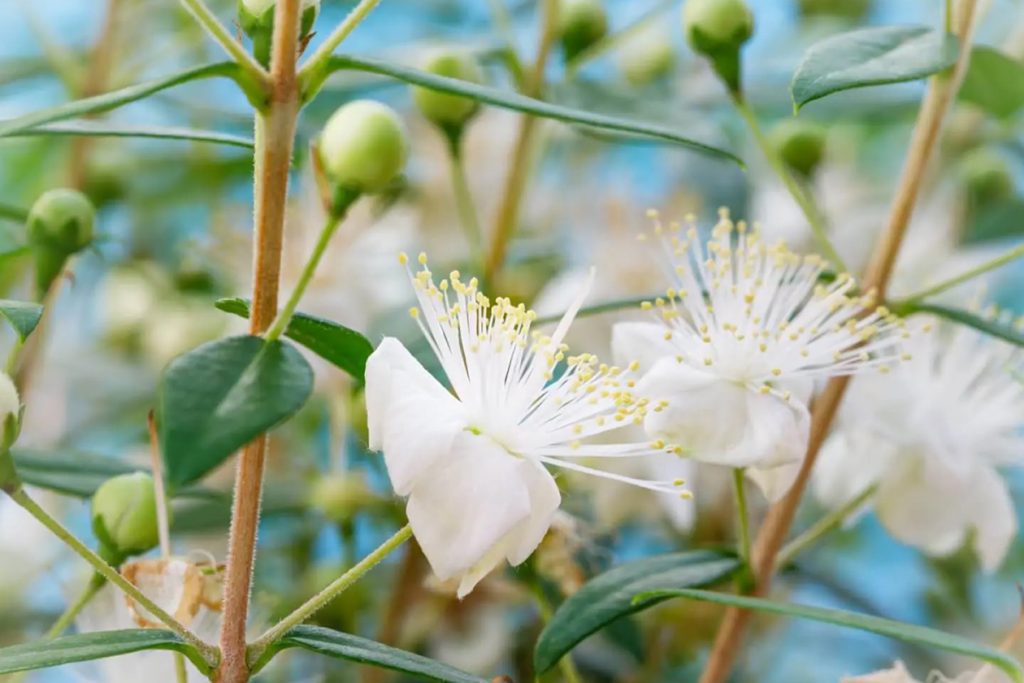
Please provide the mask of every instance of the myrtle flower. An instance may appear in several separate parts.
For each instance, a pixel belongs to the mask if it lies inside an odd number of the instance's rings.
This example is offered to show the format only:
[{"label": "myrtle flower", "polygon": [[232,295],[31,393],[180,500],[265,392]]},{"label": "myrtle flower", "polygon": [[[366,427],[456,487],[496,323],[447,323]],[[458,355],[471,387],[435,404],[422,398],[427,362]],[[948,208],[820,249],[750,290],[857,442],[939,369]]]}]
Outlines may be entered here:
[{"label": "myrtle flower", "polygon": [[[216,644],[220,630],[223,575],[219,568],[207,563],[195,563],[182,557],[156,560],[144,560],[128,563],[121,568],[121,573],[147,596],[206,642]],[[163,624],[111,584],[107,584],[84,607],[75,622],[80,633],[144,628],[164,628]],[[159,681],[175,681],[175,662],[171,652],[152,650],[99,660],[82,668],[99,673],[98,677],[85,674],[85,680],[97,680],[106,683],[135,683],[146,680]],[[186,662],[188,681],[196,683],[207,680],[190,662]]]},{"label": "myrtle flower", "polygon": [[815,380],[874,368],[885,370],[893,364],[899,335],[891,334],[903,324],[883,307],[872,309],[871,295],[856,295],[854,280],[843,273],[824,283],[827,263],[818,257],[795,255],[782,244],[769,245],[743,223],[733,224],[724,208],[705,248],[690,217],[687,229],[675,224],[663,226],[654,213],[654,235],[664,248],[673,279],[664,296],[643,304],[655,321],[617,324],[613,331],[613,347],[619,362],[635,362],[644,374],[636,387],[637,394],[667,408],[645,415],[645,428],[650,436],[697,460],[746,470],[772,501],[786,492],[806,451],[809,429],[808,403]]},{"label": "myrtle flower", "polygon": [[[906,668],[902,662],[897,661],[892,668],[854,677],[844,677],[840,683],[920,683]],[[991,666],[987,666],[975,673],[967,672],[955,678],[949,678],[938,672],[930,673],[924,683],[1005,683],[1006,677]]]},{"label": "myrtle flower", "polygon": [[422,366],[396,338],[385,338],[366,362],[366,396],[370,448],[382,451],[394,490],[408,499],[407,512],[410,525],[435,574],[442,580],[459,578],[458,595],[464,596],[504,558],[514,566],[524,561],[540,543],[560,503],[560,492],[547,466],[588,473],[656,491],[680,493],[681,481],[651,481],[600,470],[580,463],[580,458],[621,458],[653,454],[661,444],[638,442],[591,444],[585,440],[642,420],[660,407],[632,395],[630,372],[601,364],[591,354],[569,355],[563,340],[586,292],[581,294],[550,335],[532,329],[535,313],[502,297],[492,301],[478,291],[476,278],[464,283],[457,271],[436,285],[421,253],[421,271],[410,275],[420,307],[410,309],[451,386],[451,393]]},{"label": "myrtle flower", "polygon": [[1020,463],[1024,452],[1024,382],[1024,355],[1017,348],[963,326],[950,330],[928,322],[905,343],[911,359],[888,376],[860,377],[852,384],[840,413],[837,429],[825,444],[813,484],[819,500],[829,505],[840,505],[877,483],[874,506],[881,522],[894,537],[933,555],[946,555],[958,549],[973,532],[973,544],[983,568],[990,571],[999,566],[1018,527],[1012,499],[997,466]]}]

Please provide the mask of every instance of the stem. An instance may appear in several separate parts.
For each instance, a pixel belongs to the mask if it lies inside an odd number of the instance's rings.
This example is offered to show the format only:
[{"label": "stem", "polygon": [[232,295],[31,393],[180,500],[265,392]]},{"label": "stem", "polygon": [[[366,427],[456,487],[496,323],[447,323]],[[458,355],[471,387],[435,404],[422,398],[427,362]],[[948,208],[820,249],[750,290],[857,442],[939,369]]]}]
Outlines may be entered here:
[{"label": "stem", "polygon": [[302,101],[307,101],[313,97],[323,84],[329,72],[329,60],[333,52],[379,3],[381,0],[361,0],[306,61],[298,72],[298,77],[302,85]]},{"label": "stem", "polygon": [[483,259],[482,232],[473,198],[466,178],[464,161],[461,149],[461,135],[455,134],[449,136],[449,149],[450,173],[454,196],[461,224],[466,235],[473,263],[477,266],[482,265]]},{"label": "stem", "polygon": [[273,341],[279,338],[285,331],[294,314],[300,300],[312,279],[329,242],[344,216],[344,212],[329,215],[312,253],[303,270],[288,300],[272,323],[265,336],[267,341]]},{"label": "stem", "polygon": [[225,51],[252,79],[259,83],[266,83],[269,75],[262,66],[231,33],[228,29],[216,16],[203,0],[181,0],[182,4],[196,20]]},{"label": "stem", "polygon": [[826,535],[842,526],[850,516],[855,513],[874,496],[879,486],[875,484],[868,487],[862,492],[839,507],[831,511],[783,547],[778,554],[775,561],[775,571],[778,571],[787,565],[795,558]]},{"label": "stem", "polygon": [[958,285],[971,280],[989,271],[993,270],[1024,256],[1024,243],[1001,255],[961,274],[927,288],[900,301],[899,304],[910,304],[919,302],[924,299],[946,291]]},{"label": "stem", "polygon": [[745,565],[749,567],[751,559],[751,541],[748,508],[745,485],[745,476],[743,468],[733,468],[733,479],[736,509],[738,534],[738,555]]},{"label": "stem", "polygon": [[[548,623],[552,617],[553,611],[544,592],[543,587],[538,580],[534,579],[529,582],[530,587],[536,603],[539,613],[544,624]],[[558,664],[566,683],[582,683],[582,678],[570,654],[567,654],[559,659]],[[540,677],[536,676],[535,681],[539,681]]]},{"label": "stem", "polygon": [[106,583],[106,579],[101,574],[94,574],[74,602],[68,606],[43,637],[44,642],[58,637],[69,627],[87,604],[93,599]]},{"label": "stem", "polygon": [[22,487],[10,492],[11,498],[94,568],[98,574],[115,585],[164,624],[184,641],[196,649],[206,662],[212,666],[217,660],[217,651],[201,640],[173,617],[147,597],[133,584],[126,579],[115,569],[109,565],[98,555],[86,546],[61,524],[34,501]]},{"label": "stem", "polygon": [[347,571],[262,635],[250,646],[249,662],[258,662],[268,647],[285,635],[288,631],[302,623],[324,606],[333,600],[377,565],[412,536],[412,527],[407,524],[362,560]]},{"label": "stem", "polygon": [[[288,181],[299,103],[296,70],[299,12],[299,0],[279,0],[276,8],[271,59],[270,101],[267,110],[256,112],[255,132],[254,215],[255,241],[250,332],[257,335],[265,331],[276,315]],[[219,683],[245,683],[249,678],[245,652],[246,629],[260,511],[266,444],[266,436],[262,435],[245,447],[237,463],[225,580],[224,616],[221,637],[222,662],[217,673]]]},{"label": "stem", "polygon": [[[956,32],[963,46],[952,76],[933,76],[914,129],[905,165],[898,184],[888,223],[877,245],[865,279],[864,291],[875,290],[879,298],[883,299],[922,181],[944,119],[968,65],[972,32],[974,27],[976,0],[963,0],[963,11]],[[820,449],[836,415],[849,380],[846,376],[831,379],[813,405],[807,453],[792,487],[785,497],[771,508],[757,536],[754,553],[755,595],[765,595],[769,589],[780,550],[791,526]],[[722,683],[727,677],[739,652],[752,612],[730,607],[718,631],[699,683]]]},{"label": "stem", "polygon": [[841,257],[835,249],[828,237],[825,221],[810,195],[800,184],[788,169],[766,136],[755,114],[744,100],[739,95],[733,95],[733,101],[738,111],[746,123],[767,161],[802,211],[811,228],[815,239],[824,257],[841,273],[847,270]]},{"label": "stem", "polygon": [[[509,170],[499,203],[490,251],[484,265],[483,280],[492,284],[504,263],[508,244],[514,232],[518,219],[519,209],[528,177],[529,161],[537,121],[533,116],[525,115],[520,118],[518,131]],[[530,97],[539,97],[543,89],[545,68],[556,36],[558,6],[555,0],[544,0],[542,19],[541,37],[533,66],[527,77],[523,93]]]}]

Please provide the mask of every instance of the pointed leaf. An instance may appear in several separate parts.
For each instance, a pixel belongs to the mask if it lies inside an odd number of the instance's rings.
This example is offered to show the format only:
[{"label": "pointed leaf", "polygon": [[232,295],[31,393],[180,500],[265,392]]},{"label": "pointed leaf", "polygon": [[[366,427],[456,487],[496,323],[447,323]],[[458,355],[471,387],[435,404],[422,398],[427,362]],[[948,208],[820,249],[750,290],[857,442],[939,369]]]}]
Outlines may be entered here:
[{"label": "pointed leaf", "polygon": [[197,480],[255,437],[287,419],[301,408],[312,391],[313,373],[307,362],[296,349],[281,341],[266,342],[257,336],[238,336],[207,343],[175,359],[164,371],[159,390],[159,431],[168,482],[172,487],[179,487]]},{"label": "pointed leaf", "polygon": [[[374,349],[372,343],[361,333],[329,320],[297,312],[293,316],[284,334],[316,354],[349,374],[360,382],[364,379],[366,361]],[[249,301],[241,298],[225,298],[217,301],[215,305],[220,310],[245,318],[249,317]]]},{"label": "pointed leaf", "polygon": [[171,631],[155,629],[128,629],[77,634],[46,641],[41,640],[24,644],[0,648],[0,674],[4,674],[58,666],[71,663],[100,659],[142,651],[155,649],[175,651],[184,654],[204,673],[209,673],[209,668],[196,651]]},{"label": "pointed leaf", "polygon": [[700,152],[729,159],[742,167],[744,163],[740,158],[731,152],[687,137],[681,132],[672,128],[560,106],[521,95],[458,79],[439,76],[408,67],[379,60],[348,55],[338,55],[331,58],[330,67],[332,71],[348,69],[370,72],[392,77],[404,82],[445,93],[458,95],[484,103],[566,123],[637,135],[682,145]]},{"label": "pointed leaf", "polygon": [[839,91],[869,86],[918,80],[942,71],[955,63],[958,53],[958,42],[955,36],[921,26],[887,26],[859,29],[827,38],[810,47],[797,69],[791,84],[791,94],[796,109],[814,100]]},{"label": "pointed leaf", "polygon": [[988,112],[998,117],[1009,117],[1024,107],[1024,61],[1012,58],[996,49],[984,46],[976,46],[972,50],[969,66],[959,93],[961,99],[981,107]]},{"label": "pointed leaf", "polygon": [[634,601],[634,596],[645,591],[666,587],[704,586],[725,579],[738,569],[741,563],[734,556],[714,551],[692,551],[656,556],[620,565],[592,579],[558,607],[539,637],[534,654],[535,669],[539,673],[546,672],[583,639],[616,620],[646,608],[665,598],[656,598],[640,603]]},{"label": "pointed leaf", "polygon": [[180,127],[164,126],[138,125],[81,120],[64,123],[51,123],[8,134],[12,136],[71,136],[120,137],[166,139],[213,143],[251,149],[255,145],[251,138],[213,131]]},{"label": "pointed leaf", "polygon": [[488,679],[469,674],[437,661],[374,641],[353,635],[315,626],[300,626],[291,630],[266,653],[262,662],[257,663],[256,670],[278,651],[289,648],[301,648],[327,656],[357,662],[404,673],[423,680],[441,681],[447,683],[488,683]]},{"label": "pointed leaf", "polygon": [[43,313],[43,306],[37,303],[0,299],[0,314],[8,321],[18,334],[23,343],[39,323]]},{"label": "pointed leaf", "polygon": [[1024,683],[1024,670],[1016,660],[995,648],[935,629],[854,612],[777,602],[767,599],[683,588],[679,589],[654,591],[638,594],[635,599],[642,604],[646,604],[651,600],[661,600],[676,597],[709,602],[774,614],[801,618],[869,632],[915,644],[932,647],[982,660],[1004,671],[1015,681]]}]

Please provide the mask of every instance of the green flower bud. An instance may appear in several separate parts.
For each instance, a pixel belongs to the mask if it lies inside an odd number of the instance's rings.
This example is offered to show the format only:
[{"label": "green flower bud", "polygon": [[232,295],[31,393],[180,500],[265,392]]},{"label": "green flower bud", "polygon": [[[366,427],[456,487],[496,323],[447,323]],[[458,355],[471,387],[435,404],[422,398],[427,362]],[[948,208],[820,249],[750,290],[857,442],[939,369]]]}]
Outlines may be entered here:
[{"label": "green flower bud", "polygon": [[120,562],[128,556],[143,553],[156,546],[159,542],[155,490],[154,481],[150,475],[142,472],[115,476],[103,483],[96,491],[92,499],[92,526],[105,554]]},{"label": "green flower bud", "polygon": [[740,89],[740,49],[752,35],[754,27],[754,18],[745,0],[687,0],[683,6],[683,25],[687,41],[696,52],[705,56],[711,61],[715,69],[732,92],[738,93]]},{"label": "green flower bud", "polygon": [[46,292],[50,285],[61,273],[68,257],[89,245],[92,241],[96,210],[86,196],[76,190],[66,189],[55,189],[46,192],[38,198],[30,211],[27,223],[28,240],[32,248],[35,260],[36,280],[37,289],[40,295]]},{"label": "green flower bud", "polygon": [[391,108],[374,101],[360,100],[343,105],[328,120],[319,138],[318,151],[323,169],[328,179],[336,188],[346,192],[373,193],[383,190],[403,169],[408,153],[407,133],[401,120]]},{"label": "green flower bud", "polygon": [[[265,66],[269,64],[276,0],[238,0],[237,9],[239,24],[244,32],[252,39],[254,56]],[[320,6],[320,0],[302,0],[300,7],[300,41],[307,40],[318,15]]]},{"label": "green flower bud", "polygon": [[672,70],[675,64],[676,55],[669,36],[663,25],[656,25],[644,30],[627,39],[620,52],[620,66],[627,81],[634,86],[642,86],[666,77]]},{"label": "green flower bud", "polygon": [[579,54],[607,35],[608,25],[607,16],[601,0],[561,0],[559,5],[558,32],[566,61],[571,61]]},{"label": "green flower bud", "polygon": [[351,520],[355,513],[379,501],[362,477],[349,472],[343,475],[327,475],[317,479],[310,493],[310,504],[328,519],[336,523],[340,523]]},{"label": "green flower bud", "polygon": [[[462,126],[479,110],[479,104],[476,100],[440,92],[417,86],[412,89],[413,99],[420,111],[427,119],[446,130],[461,130]],[[444,50],[432,54],[422,66],[423,70],[436,75],[459,79],[473,83],[482,83],[483,73],[474,56],[464,52],[453,50]]]},{"label": "green flower bud", "polygon": [[960,165],[960,175],[973,203],[978,204],[1006,200],[1013,196],[1015,189],[1013,175],[1009,166],[1004,158],[989,148],[979,148],[965,156]]},{"label": "green flower bud", "polygon": [[772,141],[779,155],[787,166],[803,176],[811,176],[820,163],[824,155],[826,140],[825,130],[817,124],[798,119],[785,119],[778,124],[772,132]]}]

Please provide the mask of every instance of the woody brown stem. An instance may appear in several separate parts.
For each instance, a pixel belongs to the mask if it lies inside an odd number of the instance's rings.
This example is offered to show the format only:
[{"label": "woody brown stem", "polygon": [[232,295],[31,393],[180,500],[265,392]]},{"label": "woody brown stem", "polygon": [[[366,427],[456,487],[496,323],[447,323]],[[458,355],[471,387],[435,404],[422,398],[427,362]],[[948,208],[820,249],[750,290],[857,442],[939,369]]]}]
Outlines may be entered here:
[{"label": "woody brown stem", "polygon": [[[296,73],[299,26],[299,0],[279,0],[275,12],[270,75],[270,99],[266,109],[257,112],[255,125],[254,220],[255,241],[250,332],[259,335],[268,328],[277,313],[279,283],[289,167],[292,154],[299,101]],[[243,683],[249,680],[245,638],[260,511],[263,476],[267,439],[263,434],[244,448],[237,464],[225,584],[224,616],[220,642],[222,657],[216,680],[222,683]]]}]

